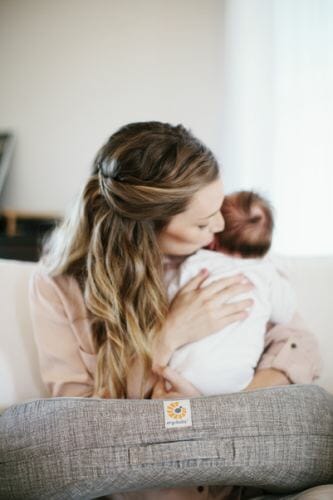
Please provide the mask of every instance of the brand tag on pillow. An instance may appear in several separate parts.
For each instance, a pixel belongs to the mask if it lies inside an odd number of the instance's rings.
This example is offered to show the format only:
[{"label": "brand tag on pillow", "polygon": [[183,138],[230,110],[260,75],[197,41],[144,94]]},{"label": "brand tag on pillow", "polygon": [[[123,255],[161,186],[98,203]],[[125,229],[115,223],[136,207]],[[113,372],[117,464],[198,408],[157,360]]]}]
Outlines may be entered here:
[{"label": "brand tag on pillow", "polygon": [[164,407],[165,428],[170,428],[185,427],[192,426],[191,409],[190,400],[187,399],[183,400],[171,400],[163,401]]}]

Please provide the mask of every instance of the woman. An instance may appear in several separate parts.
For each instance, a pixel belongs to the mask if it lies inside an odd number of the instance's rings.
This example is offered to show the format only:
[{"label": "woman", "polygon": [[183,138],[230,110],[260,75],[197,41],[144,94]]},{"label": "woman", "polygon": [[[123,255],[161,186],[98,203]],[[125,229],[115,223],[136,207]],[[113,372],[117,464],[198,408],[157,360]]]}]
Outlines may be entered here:
[{"label": "woman", "polygon": [[[249,290],[253,286],[241,275],[221,279],[204,288],[199,287],[207,276],[203,272],[182,287],[169,307],[165,284],[186,257],[201,248],[213,243],[214,233],[222,231],[224,223],[220,211],[223,200],[223,186],[217,163],[211,151],[181,125],[175,126],[158,122],[144,122],[126,125],[113,134],[97,154],[92,174],[88,179],[72,211],[46,242],[40,265],[31,280],[30,299],[36,342],[38,347],[42,377],[52,396],[73,396],[123,398],[157,398],[166,396],[166,388],[161,382],[161,375],[175,386],[172,394],[197,395],[195,388],[172,372],[162,372],[174,350],[183,345],[209,335],[231,323],[245,318],[251,305],[250,299],[229,303],[229,299]],[[247,389],[276,385],[311,382],[319,373],[319,358],[316,339],[295,324],[292,330],[284,329],[266,341],[266,350],[258,364],[256,375]],[[314,361],[309,364],[304,354],[311,347]],[[290,341],[297,339],[298,349],[290,349]],[[194,488],[189,490],[193,497],[199,492]]]}]

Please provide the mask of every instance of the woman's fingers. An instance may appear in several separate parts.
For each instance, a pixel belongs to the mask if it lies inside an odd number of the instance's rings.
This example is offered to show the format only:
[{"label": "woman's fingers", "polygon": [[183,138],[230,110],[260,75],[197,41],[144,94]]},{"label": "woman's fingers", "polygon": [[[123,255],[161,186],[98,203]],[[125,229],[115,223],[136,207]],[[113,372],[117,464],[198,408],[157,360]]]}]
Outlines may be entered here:
[{"label": "woman's fingers", "polygon": [[216,306],[217,303],[217,308],[215,308],[217,316],[227,316],[231,314],[248,310],[249,311],[252,307],[254,303],[254,300],[250,298],[235,302],[227,303],[216,298],[214,302]]},{"label": "woman's fingers", "polygon": [[199,273],[198,275],[191,279],[182,287],[180,291],[183,292],[188,292],[196,289],[199,288],[203,281],[207,278],[208,274],[208,273],[207,269],[202,269]]},{"label": "woman's fingers", "polygon": [[234,286],[239,286],[242,291],[244,290],[247,291],[254,285],[242,274],[232,276],[218,279],[203,288],[200,288],[201,295],[204,297],[210,296],[216,293],[220,293],[221,291],[226,290]]},{"label": "woman's fingers", "polygon": [[223,316],[219,319],[217,327],[217,331],[233,323],[238,321],[242,321],[247,318],[249,314],[248,312],[243,310],[244,311],[234,313],[227,316]]},{"label": "woman's fingers", "polygon": [[213,309],[214,313],[212,319],[214,326],[215,324],[216,331],[220,330],[232,323],[245,320],[249,316],[251,308],[253,305],[253,299],[246,299],[241,301],[228,304],[224,303],[220,304],[218,307]]},{"label": "woman's fingers", "polygon": [[214,294],[214,298],[218,298],[223,300],[223,302],[227,302],[229,299],[233,297],[241,294],[246,293],[254,289],[254,286],[250,283],[248,284],[235,284],[228,287],[219,291]]},{"label": "woman's fingers", "polygon": [[[249,292],[254,288],[252,284],[247,285],[237,285],[231,286],[221,291],[221,290],[210,297],[204,298],[204,302],[214,308],[224,306],[223,307],[223,311],[227,311],[228,309],[224,307],[229,304],[229,300],[242,294]],[[230,302],[230,304],[237,304],[236,308],[244,309],[252,306],[254,301],[251,297],[247,299],[242,300],[235,302]],[[233,312],[239,309],[235,309]]]},{"label": "woman's fingers", "polygon": [[167,326],[164,331],[165,345],[169,345],[172,352],[183,345],[203,338],[215,332],[236,321],[243,320],[248,316],[248,311],[252,306],[254,301],[250,298],[234,302],[230,299],[237,300],[239,295],[250,292],[255,286],[242,274],[221,278],[200,289],[199,285],[208,278],[209,273],[195,277],[179,290],[171,303],[169,310]]}]

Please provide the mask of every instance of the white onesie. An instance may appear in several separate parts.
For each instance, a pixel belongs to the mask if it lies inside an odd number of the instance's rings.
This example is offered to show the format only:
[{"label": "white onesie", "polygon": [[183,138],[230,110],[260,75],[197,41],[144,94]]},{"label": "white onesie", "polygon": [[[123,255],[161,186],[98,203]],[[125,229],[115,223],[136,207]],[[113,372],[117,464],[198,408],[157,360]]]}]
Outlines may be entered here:
[{"label": "white onesie", "polygon": [[250,383],[253,377],[255,368],[263,352],[266,327],[269,320],[275,323],[287,323],[292,317],[296,309],[296,301],[294,292],[286,278],[280,275],[269,257],[245,259],[233,257],[210,250],[199,250],[186,259],[180,266],[178,272],[168,285],[168,294],[170,303],[181,287],[198,274],[201,269],[205,267],[211,273],[201,286],[204,287],[220,278],[237,274],[241,272],[254,284],[255,288],[249,292],[234,297],[229,302],[237,302],[246,298],[253,298],[254,302],[250,314],[246,319],[229,325],[224,328],[200,340],[186,344],[175,351],[169,362],[169,366],[175,369],[194,385],[203,395],[214,395],[241,391]]}]

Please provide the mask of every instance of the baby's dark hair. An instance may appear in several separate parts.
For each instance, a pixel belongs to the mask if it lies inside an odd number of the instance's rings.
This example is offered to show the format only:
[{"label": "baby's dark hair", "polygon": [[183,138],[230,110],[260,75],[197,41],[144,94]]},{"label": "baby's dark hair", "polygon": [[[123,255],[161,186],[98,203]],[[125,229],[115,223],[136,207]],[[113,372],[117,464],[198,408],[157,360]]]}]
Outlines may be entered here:
[{"label": "baby's dark hair", "polygon": [[269,202],[260,195],[252,191],[239,191],[226,196],[222,205],[221,212],[225,221],[225,230],[216,234],[216,250],[220,250],[229,254],[239,254],[244,258],[251,258],[262,257],[267,253],[271,246],[274,223],[273,216],[273,210]]}]

